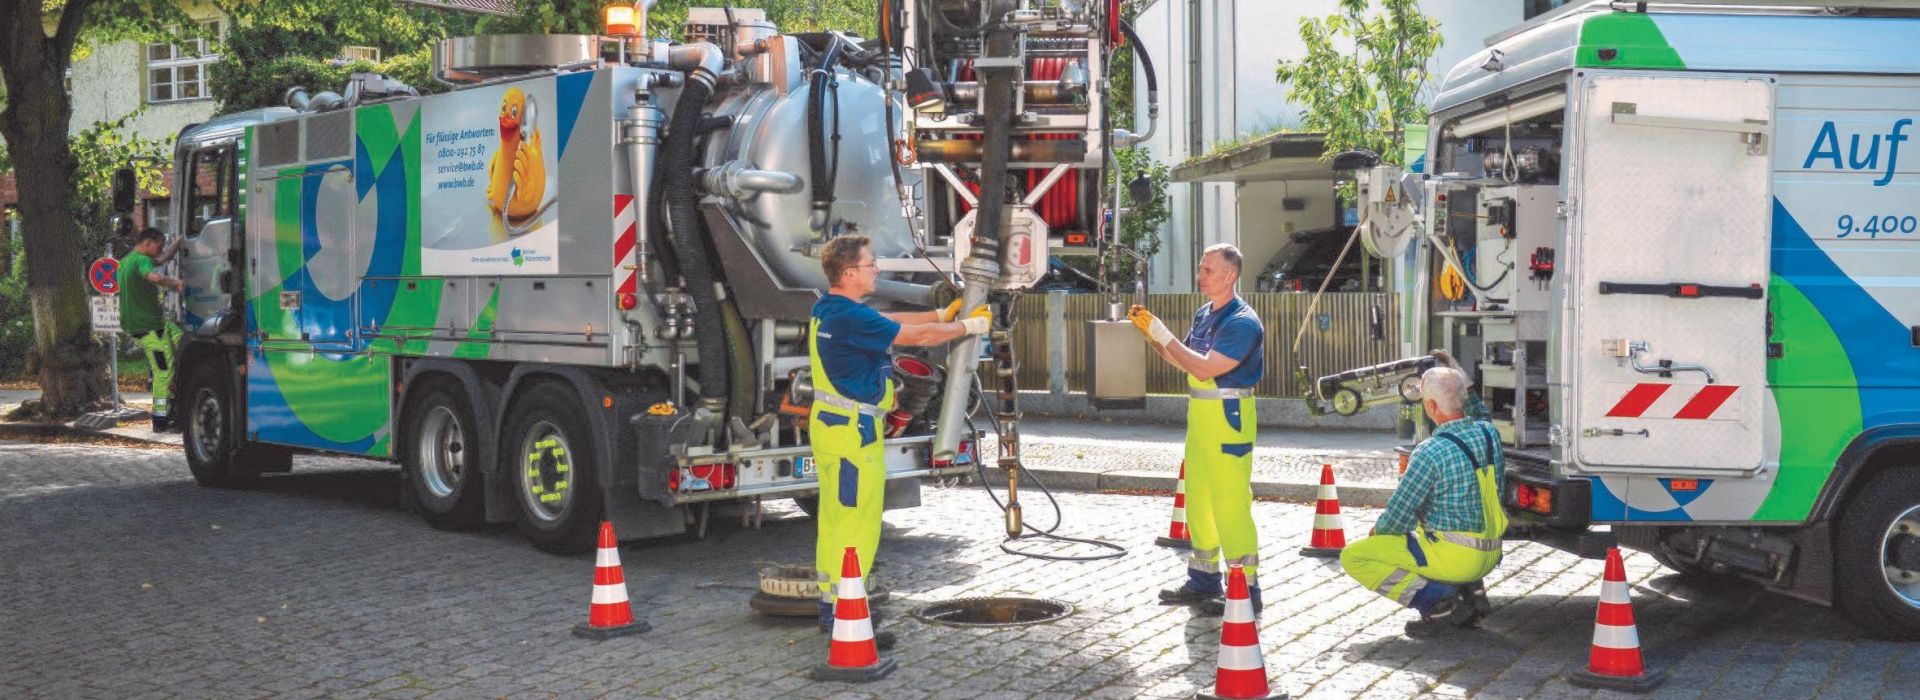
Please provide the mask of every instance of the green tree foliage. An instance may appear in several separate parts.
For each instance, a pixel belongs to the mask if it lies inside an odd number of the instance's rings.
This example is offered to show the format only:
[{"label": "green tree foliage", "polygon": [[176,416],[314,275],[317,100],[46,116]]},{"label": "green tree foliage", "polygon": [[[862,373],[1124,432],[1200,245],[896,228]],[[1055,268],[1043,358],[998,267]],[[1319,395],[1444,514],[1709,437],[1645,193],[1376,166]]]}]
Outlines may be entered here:
[{"label": "green tree foliage", "polygon": [[1369,0],[1341,0],[1339,11],[1324,18],[1302,18],[1299,32],[1308,52],[1298,61],[1281,61],[1276,70],[1276,80],[1288,86],[1288,98],[1303,107],[1302,129],[1325,133],[1327,154],[1353,149],[1366,149],[1379,154],[1386,163],[1400,164],[1403,157],[1402,126],[1426,121],[1426,110],[1420,99],[1422,90],[1432,77],[1425,66],[1441,44],[1438,21],[1420,12],[1417,0],[1378,0],[1378,11]]},{"label": "green tree foliage", "polygon": [[[446,37],[473,33],[481,18],[471,14],[427,8],[394,0],[266,0],[238,4],[229,12],[234,24],[221,47],[221,60],[210,72],[210,91],[221,102],[223,114],[283,104],[285,90],[298,85],[314,90],[340,90],[354,72],[381,72],[429,93],[443,88],[430,78],[431,47]],[[345,46],[376,48],[385,60],[378,62],[341,60]]]},{"label": "green tree foliage", "polygon": [[[1169,166],[1155,159],[1145,147],[1117,149],[1114,154],[1120,168],[1117,172],[1109,171],[1109,188],[1114,184],[1112,178],[1118,177],[1121,186],[1123,205],[1127,208],[1121,220],[1120,243],[1149,259],[1161,249],[1159,230],[1171,216],[1170,201],[1167,191],[1169,180]],[[1150,183],[1151,196],[1144,200],[1133,199],[1129,183],[1144,175]],[[1132,269],[1132,261],[1116,260],[1114,270],[1124,273]]]}]

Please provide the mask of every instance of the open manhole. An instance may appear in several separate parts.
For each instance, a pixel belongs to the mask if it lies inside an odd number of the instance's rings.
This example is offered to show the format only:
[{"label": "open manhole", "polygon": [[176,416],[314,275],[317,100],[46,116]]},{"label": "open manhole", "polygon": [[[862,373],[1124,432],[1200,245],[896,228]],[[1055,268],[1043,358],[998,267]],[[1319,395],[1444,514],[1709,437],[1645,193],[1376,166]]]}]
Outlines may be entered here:
[{"label": "open manhole", "polygon": [[913,615],[923,621],[936,624],[965,627],[1021,626],[1056,621],[1073,613],[1074,609],[1070,604],[1057,600],[1010,597],[971,597],[929,604],[914,611]]}]

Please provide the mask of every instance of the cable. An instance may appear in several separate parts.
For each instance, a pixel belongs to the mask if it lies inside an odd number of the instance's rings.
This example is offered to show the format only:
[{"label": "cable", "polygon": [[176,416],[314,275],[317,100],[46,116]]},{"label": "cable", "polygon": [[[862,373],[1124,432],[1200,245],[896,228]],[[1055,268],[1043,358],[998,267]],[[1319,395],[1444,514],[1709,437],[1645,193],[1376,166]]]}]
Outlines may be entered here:
[{"label": "cable", "polygon": [[[1056,516],[1055,523],[1048,528],[1041,529],[1023,521],[1021,527],[1032,532],[1003,540],[1000,547],[1004,553],[1047,561],[1086,562],[1118,558],[1128,553],[1125,548],[1109,542],[1060,535],[1054,533],[1064,522],[1064,514],[1055,496],[1043,482],[1016,459],[1015,468],[1033,482],[1049,500]],[[1086,555],[1059,555],[1022,551],[1012,546],[1020,540],[1044,539],[1114,550],[1106,553]],[[1004,513],[1009,509],[988,484],[983,458],[976,449],[976,473],[983,489]],[[976,373],[973,389],[975,398],[985,404],[985,393]],[[978,434],[970,412],[964,418],[971,434]],[[1002,438],[997,421],[990,421],[994,429],[997,446]]]}]

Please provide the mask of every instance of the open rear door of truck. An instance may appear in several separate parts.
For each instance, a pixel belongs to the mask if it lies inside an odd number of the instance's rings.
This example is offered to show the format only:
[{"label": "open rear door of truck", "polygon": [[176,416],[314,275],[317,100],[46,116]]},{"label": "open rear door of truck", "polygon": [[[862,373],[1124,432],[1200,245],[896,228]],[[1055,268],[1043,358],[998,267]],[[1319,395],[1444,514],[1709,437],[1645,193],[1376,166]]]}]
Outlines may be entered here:
[{"label": "open rear door of truck", "polygon": [[1573,248],[1568,358],[1574,384],[1562,433],[1575,468],[1590,473],[1732,476],[1754,473],[1762,466],[1769,265],[1773,80],[1765,77],[1596,73],[1580,78],[1572,163],[1570,241]]}]

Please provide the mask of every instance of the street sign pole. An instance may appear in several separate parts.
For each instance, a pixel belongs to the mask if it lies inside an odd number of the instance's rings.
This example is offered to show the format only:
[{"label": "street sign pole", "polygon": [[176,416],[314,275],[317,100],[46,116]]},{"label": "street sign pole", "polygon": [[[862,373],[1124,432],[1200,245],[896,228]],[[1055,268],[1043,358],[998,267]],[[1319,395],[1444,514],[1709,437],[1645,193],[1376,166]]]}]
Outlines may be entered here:
[{"label": "street sign pole", "polygon": [[118,369],[121,327],[118,320],[119,306],[118,302],[117,263],[112,257],[112,249],[110,241],[102,257],[91,266],[88,273],[90,282],[97,294],[89,300],[93,310],[93,332],[107,335],[109,347],[109,373],[112,400],[111,409],[85,414],[75,421],[76,426],[97,430],[115,427],[120,421],[144,417],[147,413],[127,407],[120,389]]}]

